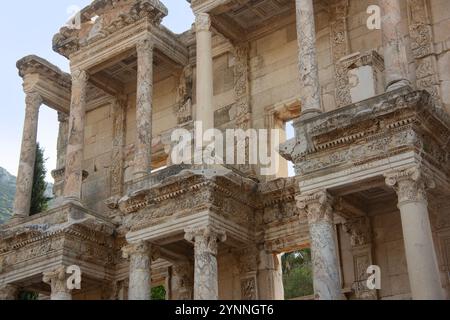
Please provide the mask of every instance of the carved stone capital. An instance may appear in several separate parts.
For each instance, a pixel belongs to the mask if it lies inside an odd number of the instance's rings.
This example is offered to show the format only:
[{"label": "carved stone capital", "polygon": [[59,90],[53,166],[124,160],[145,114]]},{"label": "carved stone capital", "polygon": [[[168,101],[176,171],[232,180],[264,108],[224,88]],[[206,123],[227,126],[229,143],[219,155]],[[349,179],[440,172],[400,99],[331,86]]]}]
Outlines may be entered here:
[{"label": "carved stone capital", "polygon": [[318,192],[302,195],[296,197],[298,207],[307,217],[309,224],[320,222],[326,222],[333,223],[333,210],[332,206],[333,202],[333,198],[329,194],[327,191],[323,190]]},{"label": "carved stone capital", "polygon": [[51,271],[43,273],[43,282],[51,286],[51,288],[52,296],[60,293],[69,294],[72,290],[68,289],[67,284],[67,278],[66,269],[64,266],[60,266],[55,269]]},{"label": "carved stone capital", "polygon": [[205,31],[210,31],[211,25],[211,19],[209,14],[205,13],[200,13],[196,15],[195,25],[196,29],[196,32]]},{"label": "carved stone capital", "polygon": [[419,166],[415,166],[407,169],[394,171],[385,174],[385,178],[386,184],[397,192],[399,204],[406,202],[415,201],[413,202],[422,201],[427,202],[427,189],[435,187],[435,183],[430,172],[425,168]]},{"label": "carved stone capital", "polygon": [[7,284],[0,287],[0,301],[9,300],[16,300],[19,292],[19,288],[13,285]]},{"label": "carved stone capital", "polygon": [[84,70],[75,70],[71,73],[72,81],[72,85],[75,85],[86,86],[89,79],[89,74]]},{"label": "carved stone capital", "polygon": [[151,245],[144,241],[140,241],[140,242],[129,244],[123,247],[122,250],[122,254],[123,258],[128,259],[135,255],[149,255],[150,257],[151,251]]},{"label": "carved stone capital", "polygon": [[138,53],[138,54],[143,53],[150,51],[153,51],[154,47],[154,42],[153,40],[149,38],[147,38],[140,40],[136,45],[136,49]]},{"label": "carved stone capital", "polygon": [[189,229],[185,230],[185,240],[195,243],[195,250],[196,254],[208,253],[213,255],[217,255],[218,245],[219,242],[226,242],[226,234],[224,230],[221,230],[211,226],[206,226],[208,227],[204,227]]},{"label": "carved stone capital", "polygon": [[43,100],[40,94],[34,91],[31,92],[28,92],[27,91],[25,100],[27,109],[34,109],[32,110],[39,108],[43,102]]}]

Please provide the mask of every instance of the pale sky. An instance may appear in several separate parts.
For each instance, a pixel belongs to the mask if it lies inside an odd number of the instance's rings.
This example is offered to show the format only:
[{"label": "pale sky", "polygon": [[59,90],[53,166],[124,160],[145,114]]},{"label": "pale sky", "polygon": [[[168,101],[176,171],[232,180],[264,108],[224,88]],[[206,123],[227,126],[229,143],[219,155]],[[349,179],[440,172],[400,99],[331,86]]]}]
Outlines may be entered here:
[{"label": "pale sky", "polygon": [[[0,62],[0,95],[1,99],[0,108],[0,165],[12,174],[17,175],[25,108],[24,95],[22,88],[22,81],[18,74],[16,67],[16,61],[29,54],[35,54],[46,59],[59,67],[64,71],[68,72],[69,61],[52,50],[52,38],[71,16],[70,9],[74,7],[82,8],[91,2],[91,0],[16,0],[14,1],[3,1],[0,13],[0,39],[2,39],[2,50]],[[43,105],[40,110],[38,140],[45,150],[45,155],[48,159],[46,165],[48,173],[47,180],[53,182],[50,173],[56,166],[56,146],[58,130],[57,112]],[[161,0],[169,10],[169,14],[162,23],[177,34],[189,29],[194,20],[189,4],[184,0]]]}]

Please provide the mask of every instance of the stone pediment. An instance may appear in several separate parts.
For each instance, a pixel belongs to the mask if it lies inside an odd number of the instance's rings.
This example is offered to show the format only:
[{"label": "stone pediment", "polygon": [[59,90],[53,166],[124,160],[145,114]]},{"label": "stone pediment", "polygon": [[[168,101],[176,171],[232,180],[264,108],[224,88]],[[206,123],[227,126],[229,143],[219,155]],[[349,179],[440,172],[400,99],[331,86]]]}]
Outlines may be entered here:
[{"label": "stone pediment", "polygon": [[141,20],[146,19],[155,25],[159,25],[161,21],[168,13],[167,8],[158,0],[95,0],[92,4],[82,9],[80,15],[75,17],[72,25],[67,25],[61,28],[59,32],[53,37],[53,50],[67,57],[81,48],[93,43],[98,40],[107,38],[110,35],[123,28]]}]

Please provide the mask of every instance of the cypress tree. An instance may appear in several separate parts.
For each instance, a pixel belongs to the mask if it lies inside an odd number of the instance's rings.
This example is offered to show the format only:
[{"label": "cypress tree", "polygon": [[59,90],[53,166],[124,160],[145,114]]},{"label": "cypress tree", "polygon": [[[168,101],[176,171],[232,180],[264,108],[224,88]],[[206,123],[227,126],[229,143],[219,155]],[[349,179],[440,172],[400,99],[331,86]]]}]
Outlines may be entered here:
[{"label": "cypress tree", "polygon": [[45,195],[47,186],[47,184],[45,181],[46,174],[47,172],[45,166],[44,152],[38,143],[36,147],[36,155],[34,171],[32,192],[31,201],[30,215],[34,215],[40,213],[44,211],[48,208],[48,202],[50,199]]}]

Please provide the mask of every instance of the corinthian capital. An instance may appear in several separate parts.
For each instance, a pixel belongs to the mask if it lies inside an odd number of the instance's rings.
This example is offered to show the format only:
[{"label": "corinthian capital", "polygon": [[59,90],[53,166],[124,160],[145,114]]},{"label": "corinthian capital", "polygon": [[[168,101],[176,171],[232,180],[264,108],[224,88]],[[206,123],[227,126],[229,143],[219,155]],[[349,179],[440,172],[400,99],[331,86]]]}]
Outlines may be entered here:
[{"label": "corinthian capital", "polygon": [[198,254],[209,253],[217,256],[218,242],[226,242],[226,234],[224,230],[221,230],[211,226],[189,229],[185,230],[185,240],[195,243],[195,253]]},{"label": "corinthian capital", "polygon": [[128,259],[132,256],[135,255],[149,255],[150,257],[151,249],[151,245],[144,241],[140,241],[140,242],[128,244],[122,248],[122,254],[123,258]]},{"label": "corinthian capital", "polygon": [[28,108],[39,108],[40,106],[43,102],[43,100],[40,94],[34,91],[31,92],[28,92],[27,91],[25,100],[27,109]]},{"label": "corinthian capital", "polygon": [[325,222],[333,223],[333,208],[332,210],[333,199],[326,190],[316,192],[302,195],[296,197],[297,205],[301,210],[307,217],[308,223]]},{"label": "corinthian capital", "polygon": [[74,70],[71,75],[72,77],[72,83],[83,84],[87,83],[87,82],[89,79],[89,74],[84,70]]},{"label": "corinthian capital", "polygon": [[211,27],[211,22],[210,15],[206,13],[200,13],[196,15],[195,25],[196,29],[196,32],[203,31],[209,31]]},{"label": "corinthian capital", "polygon": [[427,201],[427,196],[426,192],[428,188],[435,188],[435,183],[429,170],[423,167],[415,166],[410,168],[391,172],[385,174],[385,178],[386,184],[397,192],[399,204],[410,201]]},{"label": "corinthian capital", "polygon": [[152,51],[154,47],[154,43],[152,39],[150,38],[146,38],[141,40],[136,44],[136,49],[138,53]]},{"label": "corinthian capital", "polygon": [[51,271],[43,273],[43,282],[50,285],[52,293],[64,292],[68,292],[72,291],[67,287],[67,282],[66,284],[67,278],[66,269],[63,265]]}]

